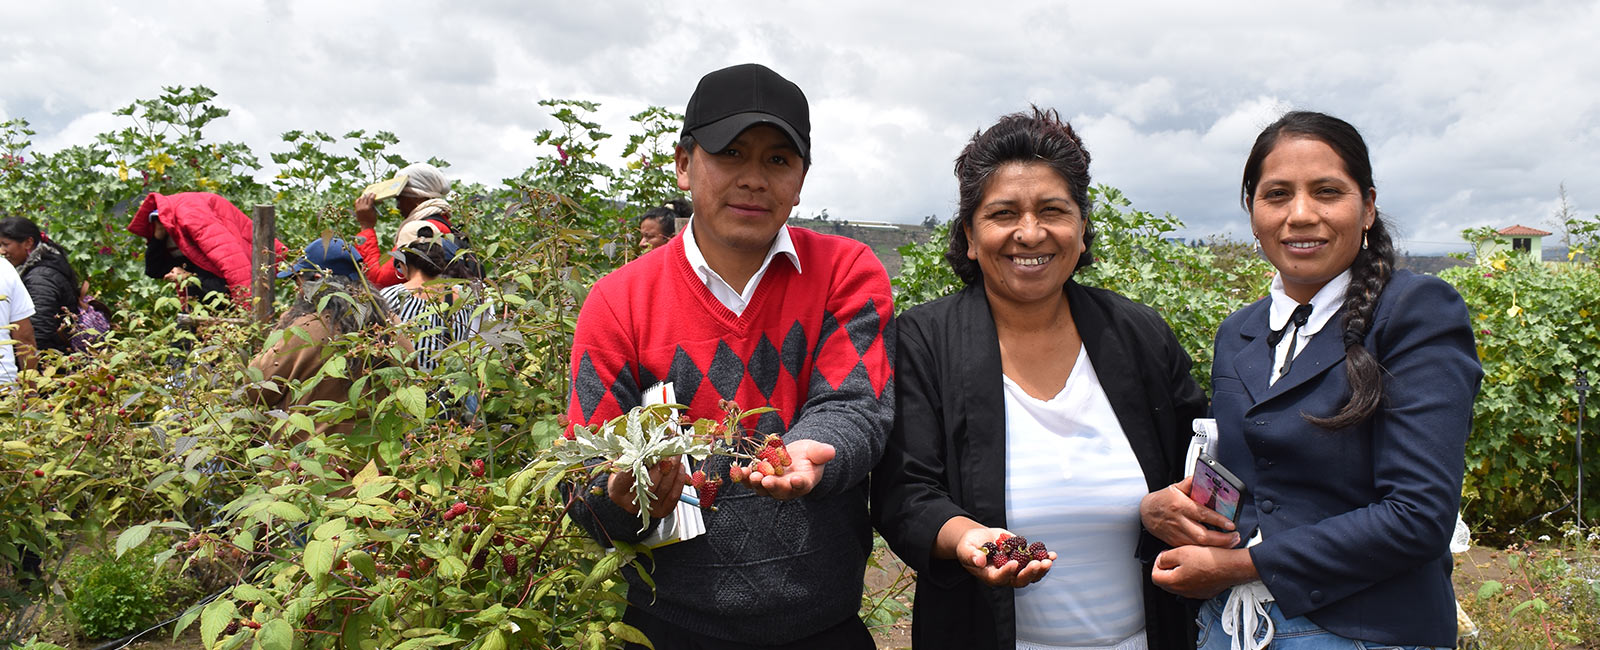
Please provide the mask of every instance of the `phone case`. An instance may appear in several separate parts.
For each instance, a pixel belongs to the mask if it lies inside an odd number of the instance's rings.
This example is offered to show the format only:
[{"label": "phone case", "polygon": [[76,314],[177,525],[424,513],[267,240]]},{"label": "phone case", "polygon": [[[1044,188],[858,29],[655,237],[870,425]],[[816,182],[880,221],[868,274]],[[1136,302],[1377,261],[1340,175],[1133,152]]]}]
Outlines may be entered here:
[{"label": "phone case", "polygon": [[1240,503],[1246,491],[1242,482],[1219,462],[1202,452],[1197,458],[1190,496],[1197,502],[1215,511],[1233,521],[1237,521]]}]

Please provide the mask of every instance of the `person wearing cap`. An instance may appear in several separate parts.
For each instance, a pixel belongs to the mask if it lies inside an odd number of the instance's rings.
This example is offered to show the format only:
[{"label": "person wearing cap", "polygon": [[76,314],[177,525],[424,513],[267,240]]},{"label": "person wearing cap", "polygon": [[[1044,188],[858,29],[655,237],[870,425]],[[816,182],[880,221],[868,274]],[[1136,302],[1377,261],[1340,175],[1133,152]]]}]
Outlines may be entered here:
[{"label": "person wearing cap", "polygon": [[[402,169],[387,182],[394,182],[404,178],[404,186],[396,197],[396,208],[404,217],[402,225],[422,220],[433,222],[437,230],[444,234],[451,234],[451,207],[446,199],[451,191],[451,183],[438,168],[428,163],[415,163]],[[391,257],[381,253],[376,232],[378,213],[376,207],[377,200],[374,194],[366,193],[357,199],[354,206],[356,218],[362,229],[357,236],[356,245],[363,257],[366,277],[374,286],[382,288],[399,284],[404,280]]]},{"label": "person wearing cap", "polygon": [[[275,327],[281,333],[268,338],[269,342],[277,340],[251,360],[247,373],[254,382],[245,391],[246,401],[267,410],[304,411],[316,420],[314,430],[317,434],[350,433],[365,417],[350,400],[350,388],[367,370],[410,358],[412,345],[402,334],[387,332],[376,334],[392,341],[390,357],[350,355],[343,376],[323,375],[314,386],[297,397],[296,385],[316,378],[327,360],[341,351],[330,346],[346,334],[379,328],[393,321],[387,305],[360,280],[362,254],[338,238],[313,240],[304,250],[304,257],[277,277],[296,279],[296,300]],[[322,400],[348,405],[341,408],[328,409],[309,406]],[[380,391],[371,403],[381,400],[386,387],[376,381],[373,390]]]},{"label": "person wearing cap", "polygon": [[424,371],[432,371],[438,365],[437,354],[455,342],[467,340],[474,331],[470,309],[455,306],[458,301],[452,287],[435,284],[435,280],[446,275],[449,263],[459,249],[436,229],[433,222],[424,220],[405,224],[397,235],[397,246],[393,254],[396,266],[403,278],[402,283],[383,288],[380,294],[400,323],[418,323],[417,330],[430,333],[416,337],[417,367]]},{"label": "person wearing cap", "polygon": [[641,405],[645,388],[670,381],[687,420],[724,418],[719,400],[732,400],[743,409],[774,408],[741,423],[747,435],[781,434],[794,463],[781,477],[752,473],[740,483],[730,482],[730,458],[720,456],[689,466],[678,460],[665,461],[650,471],[657,505],[644,531],[631,495],[633,475],[600,473],[581,489],[570,516],[603,545],[644,542],[673,510],[691,469],[724,482],[714,509],[690,510],[704,518],[705,534],[655,548],[650,559],[639,558],[650,578],[625,568],[630,588],[624,622],[641,630],[657,649],[759,647],[806,648],[874,648],[872,636],[857,615],[871,539],[865,478],[881,454],[893,416],[891,289],[883,266],[867,246],[853,240],[785,226],[798,200],[811,158],[809,107],[801,88],[766,67],[748,63],[711,72],[701,79],[685,110],[685,128],[676,152],[676,181],[692,197],[694,217],[680,235],[598,281],[581,308],[571,359],[572,383],[568,418],[576,427],[603,423]]},{"label": "person wearing cap", "polygon": [[293,277],[300,281],[306,272],[325,273],[341,276],[353,282],[359,282],[361,271],[362,254],[338,237],[315,240],[306,246],[303,257],[288,269],[277,274],[277,278],[284,279]]}]

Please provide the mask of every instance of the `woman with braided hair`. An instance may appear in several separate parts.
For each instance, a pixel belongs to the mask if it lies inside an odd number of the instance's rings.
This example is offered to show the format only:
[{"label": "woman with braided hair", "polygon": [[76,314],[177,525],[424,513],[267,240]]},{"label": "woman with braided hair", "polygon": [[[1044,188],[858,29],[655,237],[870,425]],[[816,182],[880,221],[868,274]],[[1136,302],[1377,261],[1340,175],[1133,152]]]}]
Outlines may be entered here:
[{"label": "woman with braided hair", "polygon": [[[1199,645],[1202,649],[1452,648],[1457,640],[1449,545],[1460,500],[1466,438],[1482,373],[1464,302],[1453,288],[1437,278],[1396,270],[1389,227],[1379,213],[1367,147],[1355,127],[1337,118],[1314,112],[1291,112],[1263,130],[1245,163],[1241,198],[1262,251],[1277,270],[1269,296],[1232,314],[1220,327],[1215,342],[1212,409],[1217,425],[1216,459],[1244,484],[1236,525],[1188,499],[1188,479],[1145,499],[1141,514],[1145,528],[1174,547],[1157,557],[1152,580],[1172,593],[1210,601],[1201,607]],[[1235,530],[1223,544],[1204,523]]]}]

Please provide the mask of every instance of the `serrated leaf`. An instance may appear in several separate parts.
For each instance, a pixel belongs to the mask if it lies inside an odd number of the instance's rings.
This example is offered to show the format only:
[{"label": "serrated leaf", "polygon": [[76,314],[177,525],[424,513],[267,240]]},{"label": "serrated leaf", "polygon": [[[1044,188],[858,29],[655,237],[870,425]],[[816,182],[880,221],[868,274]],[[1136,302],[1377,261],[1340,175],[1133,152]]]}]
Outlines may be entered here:
[{"label": "serrated leaf", "polygon": [[152,524],[140,524],[126,529],[118,536],[115,546],[115,553],[118,558],[122,557],[127,551],[140,545],[147,539],[152,530]]},{"label": "serrated leaf", "polygon": [[419,420],[425,419],[426,411],[426,393],[422,388],[415,386],[403,386],[393,393],[396,400],[410,413]]},{"label": "serrated leaf", "polygon": [[265,623],[257,632],[256,637],[257,643],[262,650],[292,650],[294,638],[293,629],[288,622],[281,618],[275,618]]},{"label": "serrated leaf", "polygon": [[177,620],[173,629],[172,636],[174,642],[183,632],[199,618],[204,608],[198,605],[190,608],[183,613]]},{"label": "serrated leaf", "polygon": [[449,580],[458,580],[466,575],[467,569],[467,565],[459,557],[453,556],[443,557],[439,562],[438,569],[440,577]]},{"label": "serrated leaf", "polygon": [[375,461],[369,461],[364,468],[352,478],[352,485],[358,489],[377,478],[379,475],[379,471],[376,465]]},{"label": "serrated leaf", "polygon": [[610,624],[608,628],[614,638],[644,646],[653,650],[653,644],[641,631],[634,627],[623,622],[617,621]]},{"label": "serrated leaf", "polygon": [[1486,580],[1479,588],[1477,592],[1477,599],[1482,600],[1487,599],[1503,592],[1504,590],[1502,583],[1492,580]]},{"label": "serrated leaf", "polygon": [[371,555],[362,550],[357,550],[347,553],[345,557],[349,564],[353,567],[364,577],[370,580],[375,579],[376,573],[376,569],[375,562]]},{"label": "serrated leaf", "polygon": [[598,561],[582,583],[582,589],[590,589],[602,581],[612,576],[617,570],[621,560],[621,553],[609,553]]},{"label": "serrated leaf", "polygon": [[333,566],[336,549],[332,542],[324,540],[312,540],[306,544],[303,553],[303,565],[307,573],[314,579],[326,576]]},{"label": "serrated leaf", "polygon": [[218,638],[229,622],[236,618],[237,612],[235,604],[230,600],[220,598],[209,603],[200,616],[201,622],[201,635],[204,645],[207,649],[214,647]]},{"label": "serrated leaf", "polygon": [[294,523],[306,521],[308,517],[299,507],[287,502],[277,501],[267,505],[266,510],[274,516],[285,521]]},{"label": "serrated leaf", "polygon": [[347,529],[347,520],[343,517],[338,517],[325,522],[317,527],[312,534],[314,538],[320,540],[327,540],[341,533]]}]

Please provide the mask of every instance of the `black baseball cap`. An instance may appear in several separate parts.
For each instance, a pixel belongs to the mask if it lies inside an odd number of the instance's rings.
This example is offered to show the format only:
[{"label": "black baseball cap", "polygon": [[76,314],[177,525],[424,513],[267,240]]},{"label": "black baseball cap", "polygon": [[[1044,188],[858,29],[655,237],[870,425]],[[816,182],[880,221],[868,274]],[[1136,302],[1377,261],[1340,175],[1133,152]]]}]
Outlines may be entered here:
[{"label": "black baseball cap", "polygon": [[770,124],[784,131],[795,144],[801,157],[809,161],[809,140],[810,126],[808,101],[798,86],[765,66],[751,63],[732,66],[708,73],[700,80],[686,108],[684,133],[693,137],[697,144],[709,153],[717,153],[723,150],[743,131],[757,124]]}]

